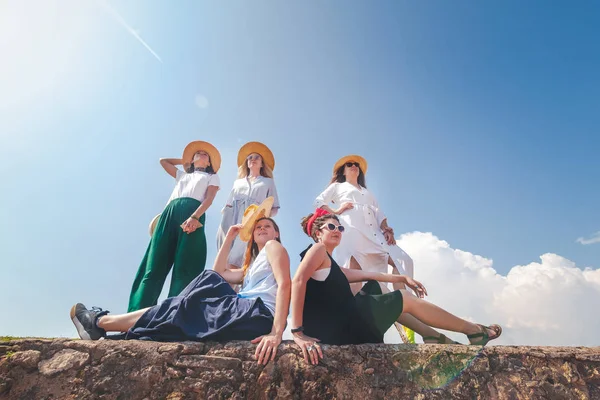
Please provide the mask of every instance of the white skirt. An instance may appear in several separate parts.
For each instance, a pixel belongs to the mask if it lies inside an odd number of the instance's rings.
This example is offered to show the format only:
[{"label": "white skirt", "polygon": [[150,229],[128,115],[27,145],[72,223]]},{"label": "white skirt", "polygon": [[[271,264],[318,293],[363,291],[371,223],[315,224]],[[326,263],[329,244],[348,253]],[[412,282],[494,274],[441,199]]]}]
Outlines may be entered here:
[{"label": "white skirt", "polygon": [[[335,251],[334,258],[339,265],[349,269],[350,265],[350,260],[353,256],[360,266],[362,270],[376,272],[389,273],[390,269],[389,260],[390,258],[400,274],[413,277],[413,265],[410,256],[402,249],[396,245],[388,245],[385,241],[375,242],[365,235],[371,232],[362,232],[346,223],[343,223],[346,229],[342,236],[342,241]],[[379,235],[373,233],[374,237],[379,239]]]}]

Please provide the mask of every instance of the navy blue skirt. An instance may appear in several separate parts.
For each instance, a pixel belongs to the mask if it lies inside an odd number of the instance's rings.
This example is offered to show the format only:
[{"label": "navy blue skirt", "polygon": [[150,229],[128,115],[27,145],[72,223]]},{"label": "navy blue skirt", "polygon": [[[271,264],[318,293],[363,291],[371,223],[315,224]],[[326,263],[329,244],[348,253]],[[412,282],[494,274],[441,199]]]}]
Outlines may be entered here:
[{"label": "navy blue skirt", "polygon": [[239,298],[228,282],[223,279],[219,274],[211,270],[205,270],[190,283],[178,296],[169,298],[145,312],[132,328],[125,335],[125,339],[133,339],[163,341],[215,341],[250,340],[271,332],[273,323],[273,315],[260,299],[249,299]]}]

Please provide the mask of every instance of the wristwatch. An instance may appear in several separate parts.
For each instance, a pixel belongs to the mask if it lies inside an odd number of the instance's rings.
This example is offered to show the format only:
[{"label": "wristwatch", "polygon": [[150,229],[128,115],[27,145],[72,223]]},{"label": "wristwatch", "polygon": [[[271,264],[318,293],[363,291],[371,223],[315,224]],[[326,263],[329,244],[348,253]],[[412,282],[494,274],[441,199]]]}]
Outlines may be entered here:
[{"label": "wristwatch", "polygon": [[304,327],[303,326],[299,326],[301,327],[291,329],[291,333],[293,334],[295,333],[302,332],[304,331]]}]

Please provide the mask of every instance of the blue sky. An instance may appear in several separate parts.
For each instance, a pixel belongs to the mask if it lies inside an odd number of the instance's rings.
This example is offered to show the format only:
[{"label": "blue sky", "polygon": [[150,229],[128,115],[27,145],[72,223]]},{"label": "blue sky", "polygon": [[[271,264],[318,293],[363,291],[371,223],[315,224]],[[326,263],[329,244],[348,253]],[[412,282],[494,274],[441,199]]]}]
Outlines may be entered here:
[{"label": "blue sky", "polygon": [[[581,267],[600,268],[600,243],[584,245],[575,241],[600,231],[599,140],[600,112],[599,4],[588,0],[569,5],[539,1],[474,3],[465,1],[293,2],[180,2],[177,8],[167,1],[24,1],[10,0],[0,5],[0,47],[5,61],[0,67],[0,175],[3,185],[0,212],[1,264],[0,335],[75,335],[67,316],[70,305],[78,301],[120,312],[125,311],[131,283],[148,242],[147,224],[165,205],[174,183],[158,164],[159,157],[178,157],[189,140],[208,140],[220,149],[224,163],[219,174],[223,186],[207,216],[208,267],[216,254],[215,235],[222,206],[235,178],[237,149],[246,141],[259,140],[270,146],[276,157],[275,175],[282,206],[278,219],[294,268],[300,252],[309,242],[299,229],[299,221],[330,178],[332,164],[342,155],[358,152],[369,161],[368,183],[397,233],[430,232],[457,248],[492,259],[499,274],[538,260],[542,253],[557,253]],[[117,19],[112,9],[151,47],[161,62]]]}]

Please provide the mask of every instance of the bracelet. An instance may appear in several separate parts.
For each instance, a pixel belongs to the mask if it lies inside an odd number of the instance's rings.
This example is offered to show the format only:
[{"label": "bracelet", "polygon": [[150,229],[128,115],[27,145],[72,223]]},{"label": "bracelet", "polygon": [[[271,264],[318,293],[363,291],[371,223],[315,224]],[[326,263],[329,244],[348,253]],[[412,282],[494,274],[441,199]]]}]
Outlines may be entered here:
[{"label": "bracelet", "polygon": [[197,217],[192,214],[190,217],[191,218],[197,220],[199,222],[200,222],[199,219],[199,217]]},{"label": "bracelet", "polygon": [[302,332],[304,331],[304,327],[303,326],[299,326],[301,327],[291,329],[291,333],[293,334],[294,333]]}]

